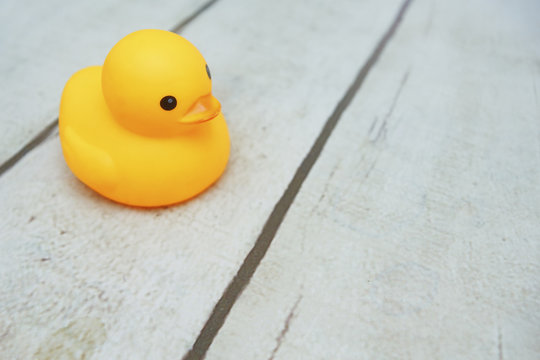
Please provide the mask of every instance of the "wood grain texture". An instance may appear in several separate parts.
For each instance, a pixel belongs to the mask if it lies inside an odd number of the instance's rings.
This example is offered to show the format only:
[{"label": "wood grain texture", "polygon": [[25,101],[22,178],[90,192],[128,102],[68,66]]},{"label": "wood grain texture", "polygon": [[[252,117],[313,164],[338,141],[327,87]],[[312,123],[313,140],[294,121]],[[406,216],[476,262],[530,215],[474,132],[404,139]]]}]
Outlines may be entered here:
[{"label": "wood grain texture", "polygon": [[439,1],[414,0],[402,25],[352,103],[303,186],[271,246],[250,283],[236,303],[205,359],[538,359],[540,355],[540,131],[539,83],[540,30],[535,19],[540,10],[536,1]]},{"label": "wood grain texture", "polygon": [[[213,307],[252,245],[267,218],[323,124],[386,28],[400,5],[398,1],[386,2],[383,7],[376,1],[345,1],[337,8],[331,1],[270,1],[248,2],[232,0],[219,2],[192,23],[183,34],[201,49],[212,71],[215,95],[221,102],[230,127],[232,146],[231,162],[223,178],[205,194],[183,205],[151,211],[132,209],[111,203],[81,185],[65,167],[57,137],[49,139],[0,178],[0,231],[2,238],[0,245],[0,320],[0,357],[27,358],[34,354],[45,356],[58,347],[60,353],[92,354],[96,358],[133,359],[141,358],[178,359],[191,346]],[[66,342],[66,347],[54,346]]]},{"label": "wood grain texture", "polygon": [[61,92],[69,77],[76,71],[87,66],[101,64],[109,50],[117,40],[131,32],[145,28],[157,28],[168,29],[172,28],[183,19],[188,17],[205,2],[198,0],[162,1],[139,0],[135,1],[77,1],[55,0],[51,1],[5,0],[0,3],[0,74],[2,74],[2,85],[0,89],[0,107],[2,111],[0,118],[0,164],[7,160],[49,124],[57,118]]}]

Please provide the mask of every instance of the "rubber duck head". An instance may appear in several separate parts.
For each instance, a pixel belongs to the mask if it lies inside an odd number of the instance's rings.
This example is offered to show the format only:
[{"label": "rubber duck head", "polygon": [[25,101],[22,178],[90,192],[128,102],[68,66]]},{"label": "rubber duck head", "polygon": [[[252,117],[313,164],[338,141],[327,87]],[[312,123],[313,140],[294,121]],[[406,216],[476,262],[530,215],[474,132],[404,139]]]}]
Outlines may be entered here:
[{"label": "rubber duck head", "polygon": [[221,109],[220,104],[211,92],[211,74],[205,60],[199,51],[189,41],[174,33],[162,30],[141,30],[125,36],[111,49],[104,62],[102,73],[102,89],[107,104],[116,121],[131,131],[148,136],[166,136],[181,133],[197,124],[211,120],[219,114]]}]

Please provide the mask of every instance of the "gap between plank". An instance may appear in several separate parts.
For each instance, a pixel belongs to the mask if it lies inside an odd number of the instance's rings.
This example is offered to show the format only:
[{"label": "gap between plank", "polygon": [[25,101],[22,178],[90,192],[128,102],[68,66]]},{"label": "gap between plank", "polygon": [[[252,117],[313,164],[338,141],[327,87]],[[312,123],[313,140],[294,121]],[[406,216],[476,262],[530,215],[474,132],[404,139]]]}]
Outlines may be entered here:
[{"label": "gap between plank", "polygon": [[219,0],[210,0],[204,4],[188,17],[180,22],[174,27],[169,31],[176,33],[177,33],[181,31],[196,18],[205,11],[217,2]]},{"label": "gap between plank", "polygon": [[[18,151],[8,159],[0,165],[0,177],[11,168],[27,154],[45,141],[54,131],[58,125],[58,118],[57,118],[49,124],[38,134]],[[169,31],[177,33],[181,31],[201,14],[217,2],[219,0],[210,0],[202,5],[189,16],[181,21],[170,30]]]},{"label": "gap between plank", "polygon": [[30,152],[50,136],[57,127],[58,123],[58,118],[49,124],[38,134],[29,142],[25,145],[17,152],[13,155],[0,166],[0,176],[1,176],[12,167],[28,153]]},{"label": "gap between plank", "polygon": [[311,148],[296,171],[288,186],[274,207],[251,250],[247,255],[236,274],[221,296],[190,350],[184,355],[183,360],[198,360],[203,359],[217,334],[223,325],[231,309],[242,292],[249,282],[266,253],[290,207],[313,166],[317,160],[340,118],[349,105],[363,83],[369,72],[379,58],[387,44],[394,34],[412,0],[405,0],[401,6],[391,25],[380,40],[368,59],[362,67],[326,122]]}]

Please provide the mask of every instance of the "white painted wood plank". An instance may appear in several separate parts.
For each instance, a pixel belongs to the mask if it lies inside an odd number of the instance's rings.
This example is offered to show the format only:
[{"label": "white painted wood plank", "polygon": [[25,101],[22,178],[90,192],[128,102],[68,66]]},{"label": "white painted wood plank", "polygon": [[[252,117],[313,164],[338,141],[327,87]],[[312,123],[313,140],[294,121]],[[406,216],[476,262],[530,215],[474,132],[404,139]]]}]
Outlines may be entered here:
[{"label": "white painted wood plank", "polygon": [[337,8],[332,1],[269,1],[250,2],[228,0],[216,4],[189,26],[183,34],[200,48],[212,69],[214,93],[221,103],[230,127],[232,148],[230,164],[222,179],[206,193],[183,205],[154,211],[132,209],[108,202],[79,183],[64,165],[58,138],[51,139],[28,155],[0,179],[0,265],[0,357],[29,357],[33,354],[46,354],[60,344],[59,351],[79,351],[96,358],[131,359],[146,358],[177,359],[191,346],[213,307],[248,252],[272,209],[327,118],[396,12],[400,2],[344,1]]},{"label": "white painted wood plank", "polygon": [[105,0],[91,1],[77,1],[55,0],[50,1],[12,0],[3,0],[0,4],[0,73],[2,77],[2,85],[0,89],[0,107],[2,111],[0,118],[0,164],[9,158],[57,117],[61,92],[66,82],[74,72],[86,66],[102,64],[107,53],[118,40],[129,33],[144,28],[158,28],[169,29],[190,15],[205,2],[198,0],[163,1],[142,0],[134,1],[109,1]]},{"label": "white painted wood plank", "polygon": [[480,0],[443,1],[415,0],[402,25],[345,114],[309,176],[254,277],[233,308],[205,359],[540,359],[540,112],[538,92],[540,88],[538,2],[531,0],[512,2]]}]

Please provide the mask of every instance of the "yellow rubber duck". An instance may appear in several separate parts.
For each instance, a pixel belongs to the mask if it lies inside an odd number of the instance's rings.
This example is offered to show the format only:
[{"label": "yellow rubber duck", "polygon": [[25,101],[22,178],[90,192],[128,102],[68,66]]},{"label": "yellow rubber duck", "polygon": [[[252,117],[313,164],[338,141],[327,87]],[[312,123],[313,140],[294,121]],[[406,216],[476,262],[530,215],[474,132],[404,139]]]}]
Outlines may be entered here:
[{"label": "yellow rubber duck", "polygon": [[153,207],[177,203],[198,195],[216,181],[224,171],[229,157],[230,143],[227,126],[218,101],[211,93],[211,74],[205,60],[195,46],[177,34],[161,30],[141,30],[125,36],[111,49],[102,66],[94,66],[83,69],[73,75],[66,84],[61,99],[59,119],[59,131],[64,157],[71,170],[81,181],[102,195],[117,202],[134,206]]}]

